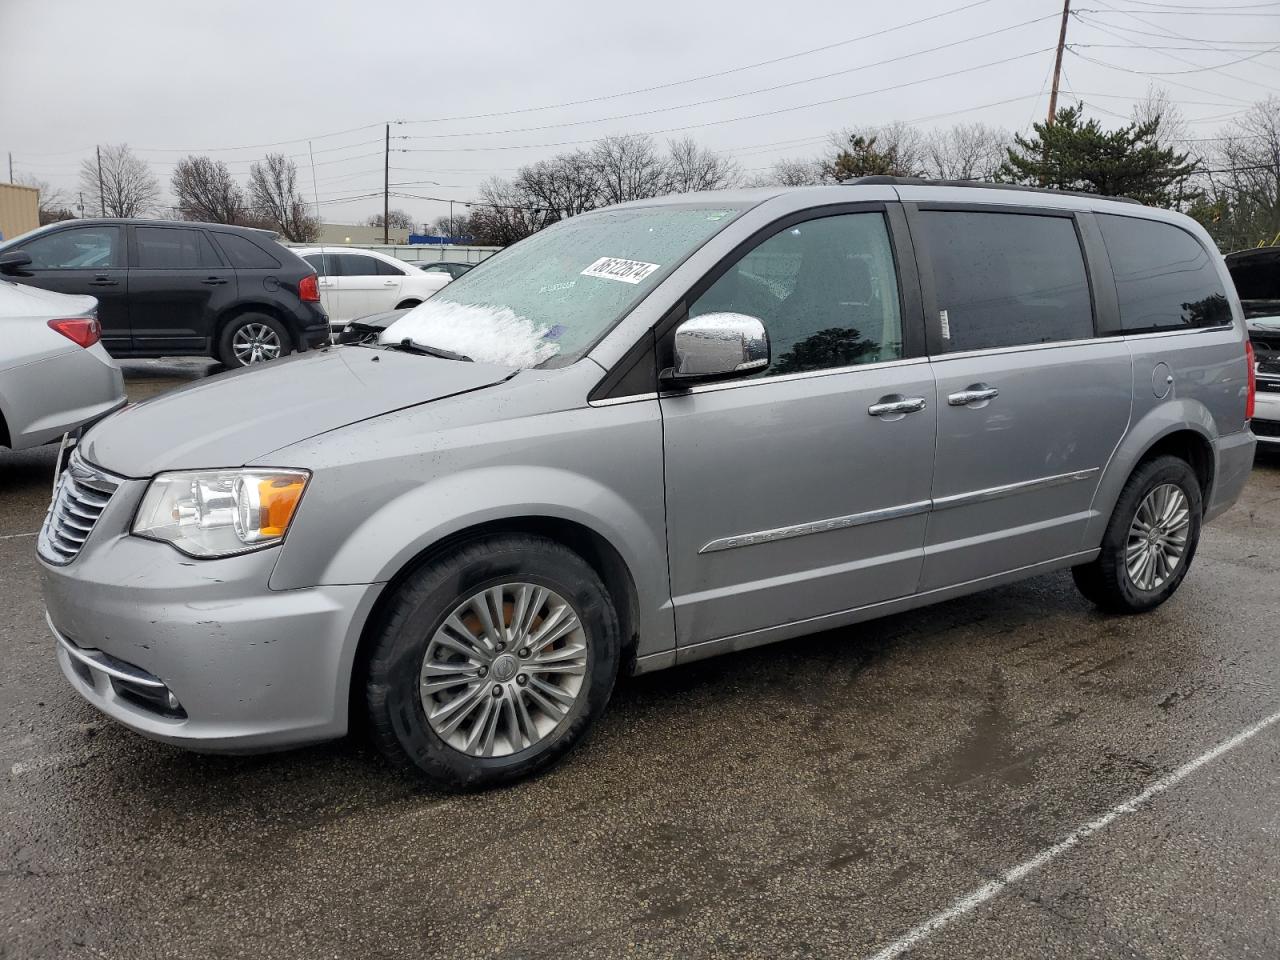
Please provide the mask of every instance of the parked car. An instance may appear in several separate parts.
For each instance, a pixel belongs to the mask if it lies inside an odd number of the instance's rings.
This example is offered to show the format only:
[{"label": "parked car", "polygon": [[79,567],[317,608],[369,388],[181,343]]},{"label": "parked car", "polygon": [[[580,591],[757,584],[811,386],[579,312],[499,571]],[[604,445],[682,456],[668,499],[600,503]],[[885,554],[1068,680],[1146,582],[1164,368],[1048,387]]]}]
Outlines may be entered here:
[{"label": "parked car", "polygon": [[1250,341],[1254,350],[1257,398],[1251,427],[1260,444],[1272,449],[1280,449],[1280,247],[1271,246],[1236,252],[1228,255],[1225,259],[1244,309]]},{"label": "parked car", "polygon": [[275,241],[268,231],[217,224],[139,219],[81,219],[45,226],[0,245],[0,273],[16,282],[58,292],[96,296],[104,346],[114,357],[210,356],[230,367],[245,366],[328,342],[328,321],[320,307],[316,275],[306,263]]},{"label": "parked car", "polygon": [[372,342],[376,343],[381,334],[386,328],[409,312],[413,308],[409,307],[375,314],[355,319],[344,326],[337,337],[337,343],[341,345],[359,344]]},{"label": "parked car", "polygon": [[16,450],[39,446],[97,420],[125,404],[122,372],[100,343],[100,326],[95,314],[96,302],[92,297],[59,294],[0,280],[0,445]]},{"label": "parked car", "polygon": [[[387,755],[450,787],[497,784],[547,768],[580,739],[605,708],[619,671],[640,673],[894,613],[1051,571],[1071,569],[1082,594],[1107,611],[1138,614],[1164,603],[1187,575],[1204,524],[1228,509],[1248,479],[1255,447],[1244,323],[1223,260],[1200,225],[1177,213],[1081,194],[871,178],[840,186],[719,192],[638,202],[572,217],[531,236],[450,285],[386,330],[377,346],[335,347],[156,399],[89,431],[60,486],[39,545],[48,611],[64,676],[84,698],[137,732],[204,751],[271,749],[343,735],[358,711]],[[69,507],[82,484],[110,492],[88,518]],[[89,527],[84,544],[67,550],[56,537],[73,518]]]},{"label": "parked car", "polygon": [[451,281],[451,276],[443,273],[426,273],[415,266],[379,252],[341,248],[303,248],[295,251],[318,272],[321,299],[329,316],[333,334],[338,334],[348,321],[361,316],[393,309],[413,307],[425,300]]},{"label": "parked car", "polygon": [[457,279],[472,268],[474,264],[450,262],[434,262],[419,265],[421,270],[427,273],[447,273],[451,279]]}]

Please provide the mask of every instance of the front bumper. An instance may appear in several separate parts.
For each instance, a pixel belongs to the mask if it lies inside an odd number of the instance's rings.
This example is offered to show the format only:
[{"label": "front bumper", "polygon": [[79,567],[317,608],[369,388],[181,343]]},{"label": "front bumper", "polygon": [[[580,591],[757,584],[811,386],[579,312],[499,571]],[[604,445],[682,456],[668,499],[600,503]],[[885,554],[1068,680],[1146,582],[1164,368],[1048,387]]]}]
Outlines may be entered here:
[{"label": "front bumper", "polygon": [[[274,592],[267,587],[276,549],[213,561],[191,561],[164,544],[123,535],[107,537],[95,529],[80,556],[64,567],[41,563],[48,621],[56,636],[58,661],[69,683],[100,711],[143,735],[187,748],[212,752],[258,752],[340,737],[346,732],[351,669],[360,631],[378,590],[372,585],[347,585]],[[120,504],[112,503],[102,517],[104,523]]]}]

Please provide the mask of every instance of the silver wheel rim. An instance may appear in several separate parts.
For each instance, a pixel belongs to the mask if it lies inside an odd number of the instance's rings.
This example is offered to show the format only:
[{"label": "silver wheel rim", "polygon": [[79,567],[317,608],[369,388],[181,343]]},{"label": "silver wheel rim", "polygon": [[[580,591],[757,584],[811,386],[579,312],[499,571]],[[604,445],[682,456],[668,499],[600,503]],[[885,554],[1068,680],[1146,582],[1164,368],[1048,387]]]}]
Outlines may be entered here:
[{"label": "silver wheel rim", "polygon": [[473,757],[501,757],[524,750],[549,738],[567,717],[584,689],[588,658],[587,640],[579,615],[563,597],[548,588],[528,583],[508,583],[487,588],[460,602],[431,637],[420,671],[420,697],[430,727],[446,744]]},{"label": "silver wheel rim", "polygon": [[232,343],[233,352],[238,362],[243,366],[275,359],[280,356],[282,347],[279,335],[269,326],[262,323],[250,322],[238,329],[233,336]]},{"label": "silver wheel rim", "polygon": [[1127,541],[1125,559],[1127,573],[1134,586],[1143,591],[1153,591],[1169,581],[1177,570],[1185,553],[1190,523],[1190,509],[1188,500],[1181,488],[1173,484],[1162,484],[1149,492],[1140,505],[1132,522]]}]

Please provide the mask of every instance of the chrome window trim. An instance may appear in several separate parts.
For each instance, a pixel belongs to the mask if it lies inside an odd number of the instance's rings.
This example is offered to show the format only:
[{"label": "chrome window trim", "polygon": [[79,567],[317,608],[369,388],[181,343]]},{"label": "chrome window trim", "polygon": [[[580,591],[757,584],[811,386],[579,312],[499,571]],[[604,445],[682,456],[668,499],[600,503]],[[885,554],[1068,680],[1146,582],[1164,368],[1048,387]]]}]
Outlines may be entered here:
[{"label": "chrome window trim", "polygon": [[824,519],[715,539],[710,541],[698,550],[699,555],[767,543],[911,516],[999,499],[1014,494],[1055,487],[1086,480],[1099,473],[1101,468],[1093,467],[974,491],[868,511],[856,514]]},{"label": "chrome window trim", "polygon": [[663,390],[657,395],[661,398],[677,397],[692,394],[805,380],[829,376],[847,374],[859,371],[923,364],[930,362],[928,356],[921,356],[861,364],[781,375],[703,384],[676,390]]},{"label": "chrome window trim", "polygon": [[1175,329],[1122,334],[1122,339],[1131,340],[1194,335],[1201,334],[1230,332],[1236,329],[1234,324],[1220,324],[1220,325],[1179,330]]},{"label": "chrome window trim", "polygon": [[588,406],[593,407],[606,407],[624,404],[655,400],[659,399],[659,395],[656,391],[647,393],[608,398],[599,400],[588,400]]},{"label": "chrome window trim", "polygon": [[703,554],[798,537],[877,522],[921,514],[929,510],[931,502],[926,500],[839,517],[797,524],[746,534],[721,538],[709,542],[697,552]]},{"label": "chrome window trim", "polygon": [[940,363],[955,359],[963,359],[986,356],[1002,355],[1103,343],[1121,343],[1125,338],[1120,335],[1109,335],[1102,337],[1081,338],[1065,341],[1058,341],[962,351],[932,355],[929,359],[933,362]]}]

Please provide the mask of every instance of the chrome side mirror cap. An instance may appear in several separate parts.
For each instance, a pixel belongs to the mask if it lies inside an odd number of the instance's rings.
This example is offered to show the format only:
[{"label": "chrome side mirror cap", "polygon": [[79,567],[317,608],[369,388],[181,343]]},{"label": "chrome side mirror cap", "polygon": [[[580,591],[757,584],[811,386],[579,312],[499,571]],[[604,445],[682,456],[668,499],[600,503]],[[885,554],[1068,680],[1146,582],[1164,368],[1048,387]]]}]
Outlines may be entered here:
[{"label": "chrome side mirror cap", "polygon": [[770,364],[770,343],[764,324],[760,319],[744,314],[722,312],[706,314],[686,319],[676,328],[673,346],[673,365],[662,372],[662,379],[673,384],[685,384],[748,375],[765,369]]}]

